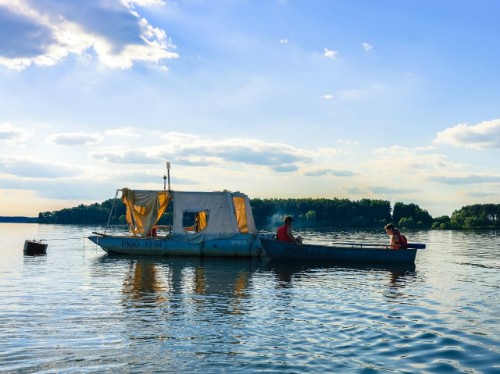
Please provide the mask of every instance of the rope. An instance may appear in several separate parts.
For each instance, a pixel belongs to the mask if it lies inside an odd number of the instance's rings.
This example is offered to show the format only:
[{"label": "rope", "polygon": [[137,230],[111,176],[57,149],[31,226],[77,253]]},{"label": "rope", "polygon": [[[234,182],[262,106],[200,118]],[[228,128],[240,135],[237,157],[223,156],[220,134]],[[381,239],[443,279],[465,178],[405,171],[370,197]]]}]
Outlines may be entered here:
[{"label": "rope", "polygon": [[81,237],[75,237],[63,238],[59,238],[43,239],[37,239],[40,241],[50,241],[63,240],[67,240],[82,239],[86,239],[87,237],[88,236],[85,236]]}]

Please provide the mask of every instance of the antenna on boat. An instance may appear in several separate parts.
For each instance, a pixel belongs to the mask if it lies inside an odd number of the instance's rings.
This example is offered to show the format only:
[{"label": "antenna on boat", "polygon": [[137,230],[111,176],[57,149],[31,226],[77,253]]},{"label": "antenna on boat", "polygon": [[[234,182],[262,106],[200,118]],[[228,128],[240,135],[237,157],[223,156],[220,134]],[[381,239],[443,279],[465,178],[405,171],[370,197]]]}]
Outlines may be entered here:
[{"label": "antenna on boat", "polygon": [[163,177],[164,181],[164,191],[166,188],[166,183],[168,178],[168,191],[170,191],[170,162],[166,162],[167,174],[167,176],[164,175]]}]

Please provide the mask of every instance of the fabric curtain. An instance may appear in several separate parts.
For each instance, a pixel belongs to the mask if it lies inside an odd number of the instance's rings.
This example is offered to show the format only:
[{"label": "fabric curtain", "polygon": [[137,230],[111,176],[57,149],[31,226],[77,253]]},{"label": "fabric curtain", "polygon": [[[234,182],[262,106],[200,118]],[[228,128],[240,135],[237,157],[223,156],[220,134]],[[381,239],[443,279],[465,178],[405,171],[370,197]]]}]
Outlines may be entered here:
[{"label": "fabric curtain", "polygon": [[165,211],[172,198],[168,191],[145,191],[131,190],[126,188],[122,190],[122,200],[127,209],[126,216],[127,223],[129,224],[130,229],[134,236],[138,236],[145,237],[147,234],[158,221]]},{"label": "fabric curtain", "polygon": [[248,233],[247,217],[246,210],[245,197],[243,196],[233,196],[233,201],[235,212],[238,229],[240,233]]}]

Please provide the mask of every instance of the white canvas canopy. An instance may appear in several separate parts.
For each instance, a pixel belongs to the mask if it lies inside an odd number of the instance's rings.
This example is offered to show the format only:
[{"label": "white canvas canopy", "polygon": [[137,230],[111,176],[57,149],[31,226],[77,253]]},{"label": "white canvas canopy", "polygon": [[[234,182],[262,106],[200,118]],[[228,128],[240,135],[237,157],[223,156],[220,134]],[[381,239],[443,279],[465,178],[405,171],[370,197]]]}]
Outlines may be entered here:
[{"label": "white canvas canopy", "polygon": [[[145,236],[161,217],[171,200],[173,204],[173,223],[172,234],[185,237],[187,241],[197,243],[210,239],[229,238],[240,233],[257,233],[248,197],[244,193],[227,191],[219,192],[200,192],[136,191],[124,189],[122,199],[127,207],[127,220],[135,236]],[[184,224],[185,213],[197,216],[197,223],[191,230],[187,230]]]}]

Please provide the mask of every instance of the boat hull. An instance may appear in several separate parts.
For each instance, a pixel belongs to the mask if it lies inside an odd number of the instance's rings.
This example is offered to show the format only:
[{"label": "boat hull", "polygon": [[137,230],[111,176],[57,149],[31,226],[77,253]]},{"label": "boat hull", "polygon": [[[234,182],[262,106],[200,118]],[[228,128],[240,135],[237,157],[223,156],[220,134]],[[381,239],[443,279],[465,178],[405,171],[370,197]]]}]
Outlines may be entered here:
[{"label": "boat hull", "polygon": [[46,250],[48,245],[47,243],[43,243],[39,241],[33,240],[26,240],[24,245],[24,249],[23,251],[25,255],[41,255],[46,254]]},{"label": "boat hull", "polygon": [[304,244],[301,246],[292,243],[262,238],[260,240],[265,253],[269,258],[278,260],[301,261],[305,260],[312,261],[326,261],[340,263],[363,263],[392,264],[396,263],[403,264],[410,264],[415,262],[417,248],[391,249],[387,249],[384,247],[365,247],[343,246],[329,246],[309,244]]},{"label": "boat hull", "polygon": [[173,237],[163,238],[159,237],[153,238],[149,237],[145,238],[125,236],[109,236],[101,234],[88,236],[88,239],[99,246],[105,251],[111,254],[148,255],[173,256],[200,256],[223,257],[259,257],[261,253],[260,243],[255,235],[249,234],[240,234],[229,238],[209,240],[199,243],[194,243],[178,238]]}]

